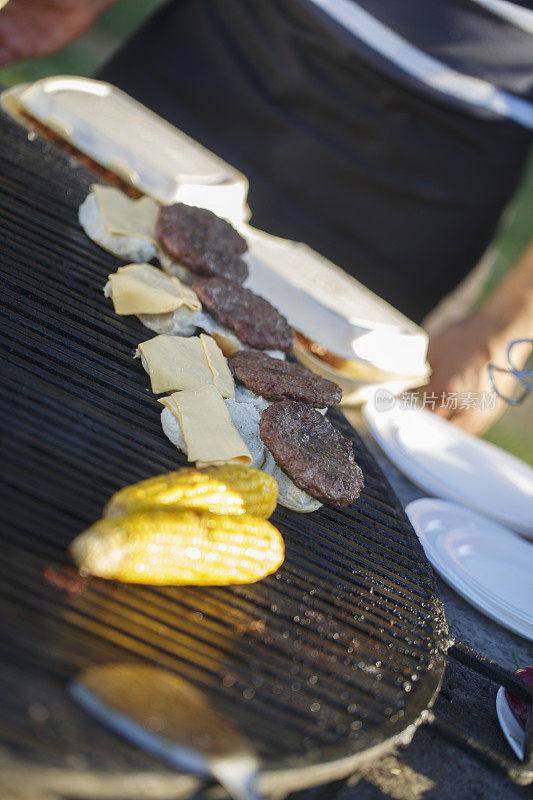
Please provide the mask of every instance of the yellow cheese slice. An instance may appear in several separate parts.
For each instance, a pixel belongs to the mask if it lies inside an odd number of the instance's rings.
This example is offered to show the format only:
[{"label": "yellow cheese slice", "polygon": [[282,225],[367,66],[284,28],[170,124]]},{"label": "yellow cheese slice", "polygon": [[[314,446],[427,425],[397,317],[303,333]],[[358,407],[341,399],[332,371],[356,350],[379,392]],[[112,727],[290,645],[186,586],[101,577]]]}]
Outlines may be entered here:
[{"label": "yellow cheese slice", "polygon": [[139,314],[152,314],[167,313],[184,306],[193,311],[201,310],[201,304],[196,295],[189,287],[183,284],[176,278],[168,276],[157,268],[149,264],[130,264],[119,268],[116,273],[109,275],[109,280],[111,284],[111,295],[116,313],[120,315]]},{"label": "yellow cheese slice", "polygon": [[235,387],[233,378],[228,363],[216,341],[210,336],[206,334],[200,334],[200,340],[203,347],[206,360],[213,377],[213,383],[218,389],[222,396],[226,398],[235,397]]},{"label": "yellow cheese slice", "polygon": [[[197,389],[207,385],[215,386],[224,397],[233,397],[235,393],[234,383],[222,353],[213,340],[213,345],[207,344],[199,337],[188,338],[168,335],[160,335],[138,345],[138,349],[146,361],[151,382],[152,390],[155,394],[175,390]],[[209,361],[207,360],[205,346],[209,351]],[[228,374],[232,382],[229,386]]]},{"label": "yellow cheese slice", "polygon": [[129,236],[141,239],[145,239],[156,245],[155,234],[155,225],[159,210],[159,205],[151,198],[144,196],[134,201],[117,188],[94,183],[91,188],[95,196],[99,211],[107,231],[111,234]]},{"label": "yellow cheese slice", "polygon": [[180,424],[187,449],[188,461],[194,461],[199,468],[211,465],[220,465],[225,463],[250,465],[253,461],[249,450],[232,422],[229,412],[219,391],[213,386],[206,386],[201,389],[176,392],[169,396],[158,400],[175,415]]},{"label": "yellow cheese slice", "polygon": [[108,233],[112,235],[120,235],[148,241],[156,248],[161,266],[169,275],[179,276],[181,271],[188,274],[189,270],[173,260],[164,250],[157,240],[155,230],[156,222],[160,207],[151,197],[144,196],[136,200],[130,198],[117,188],[100,184],[92,184],[90,188],[95,196],[100,216]]}]

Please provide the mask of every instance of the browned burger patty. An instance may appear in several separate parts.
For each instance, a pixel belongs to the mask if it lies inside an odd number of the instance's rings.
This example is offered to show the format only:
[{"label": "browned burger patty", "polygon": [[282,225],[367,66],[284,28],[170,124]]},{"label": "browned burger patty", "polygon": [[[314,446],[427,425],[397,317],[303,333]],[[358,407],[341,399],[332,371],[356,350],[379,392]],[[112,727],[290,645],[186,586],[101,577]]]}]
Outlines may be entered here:
[{"label": "browned burger patty", "polygon": [[195,207],[179,203],[160,208],[156,224],[156,237],[167,253],[175,259],[200,275],[216,275],[228,278],[240,283],[246,279],[248,272],[246,264],[240,257],[247,249],[246,241],[228,222],[206,209]]},{"label": "browned burger patty", "polygon": [[265,353],[247,350],[241,350],[232,354],[229,359],[230,368],[235,378],[249,389],[265,398],[275,401],[289,399],[306,403],[319,408],[338,404],[342,397],[342,390],[337,384],[321,377],[302,365],[274,358]]},{"label": "browned burger patty", "polygon": [[307,404],[287,400],[273,403],[263,411],[260,422],[260,437],[271,452],[277,464],[299,488],[324,503],[344,508],[358,497],[364,485],[363,472],[355,462],[352,442],[341,434],[323,415]]},{"label": "browned burger patty", "polygon": [[236,335],[242,343],[261,350],[272,349],[291,353],[294,341],[294,331],[285,318],[268,301],[236,283],[222,278],[202,278],[191,286],[208,312],[221,324],[229,327]]}]

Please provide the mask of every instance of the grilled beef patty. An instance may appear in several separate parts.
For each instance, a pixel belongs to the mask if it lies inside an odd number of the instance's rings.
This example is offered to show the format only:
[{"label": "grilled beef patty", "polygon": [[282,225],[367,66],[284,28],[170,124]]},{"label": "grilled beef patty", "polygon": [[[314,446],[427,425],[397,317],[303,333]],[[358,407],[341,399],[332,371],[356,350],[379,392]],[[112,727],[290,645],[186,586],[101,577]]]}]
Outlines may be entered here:
[{"label": "grilled beef patty", "polygon": [[244,344],[260,350],[270,349],[291,352],[294,341],[294,331],[285,318],[267,301],[234,281],[215,277],[211,278],[203,278],[195,282],[192,287],[207,311],[221,324],[229,327]]},{"label": "grilled beef patty", "polygon": [[340,507],[347,506],[360,495],[364,482],[362,470],[355,462],[352,442],[341,434],[323,415],[307,404],[286,400],[272,404],[263,411],[260,422],[260,437],[273,456],[277,464],[296,485],[313,497],[324,503]]},{"label": "grilled beef patty", "polygon": [[321,377],[302,365],[274,358],[265,353],[246,350],[241,350],[232,354],[229,359],[229,365],[235,379],[257,394],[270,400],[277,401],[288,399],[302,402],[320,408],[338,404],[342,397],[342,389],[335,383]]},{"label": "grilled beef patty", "polygon": [[228,222],[220,218],[209,210],[186,205],[181,202],[161,208],[156,223],[156,237],[167,253],[177,261],[185,265],[198,274],[211,276],[215,275],[225,277],[241,283],[246,279],[248,272],[246,264],[240,257],[247,249],[246,241]]}]

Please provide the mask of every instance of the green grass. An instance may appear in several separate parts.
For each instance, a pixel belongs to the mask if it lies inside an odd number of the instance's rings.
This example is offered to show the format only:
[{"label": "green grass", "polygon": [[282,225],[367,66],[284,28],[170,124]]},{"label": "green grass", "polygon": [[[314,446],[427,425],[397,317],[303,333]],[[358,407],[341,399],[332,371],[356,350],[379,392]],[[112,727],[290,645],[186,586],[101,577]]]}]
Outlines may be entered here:
[{"label": "green grass", "polygon": [[533,466],[533,398],[531,394],[521,406],[510,409],[493,425],[484,438],[521,458]]},{"label": "green grass", "polygon": [[87,33],[57,53],[44,57],[0,68],[0,83],[9,86],[57,74],[71,74],[88,77],[92,75],[111,55],[120,45],[163,0],[122,0],[104,13]]},{"label": "green grass", "polygon": [[[159,4],[163,0],[123,0],[102,15],[90,31],[57,54],[6,67],[0,69],[0,82],[7,86],[57,74],[72,74],[90,77]],[[533,234],[533,162],[532,158],[514,202],[506,214],[495,237],[496,257],[489,279],[480,300],[489,292],[512,266]],[[533,396],[523,406],[509,409],[484,437],[533,464]]]},{"label": "green grass", "polygon": [[512,204],[505,214],[494,240],[494,244],[497,254],[488,282],[482,295],[481,300],[489,293],[518,259],[522,251],[533,236],[533,153],[526,168],[519,188]]},{"label": "green grass", "polygon": [[[506,213],[494,240],[494,244],[497,254],[487,283],[480,298],[481,302],[515,263],[533,235],[533,157],[531,157],[520,187],[510,208]],[[510,407],[483,437],[505,449],[533,465],[533,394],[530,394],[526,401],[519,407]],[[533,359],[530,359],[529,369],[533,369]]]}]

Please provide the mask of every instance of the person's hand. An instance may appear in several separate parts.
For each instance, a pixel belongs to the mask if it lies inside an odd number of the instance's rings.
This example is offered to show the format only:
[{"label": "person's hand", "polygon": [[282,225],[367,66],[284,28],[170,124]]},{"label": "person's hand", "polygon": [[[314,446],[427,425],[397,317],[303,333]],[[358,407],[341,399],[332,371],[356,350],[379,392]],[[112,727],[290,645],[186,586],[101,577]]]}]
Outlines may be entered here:
[{"label": "person's hand", "polygon": [[78,37],[90,27],[103,10],[113,4],[117,0],[10,0],[0,11],[0,66],[26,59],[42,56],[60,49]]},{"label": "person's hand", "polygon": [[[444,403],[436,402],[434,410],[471,433],[480,434],[487,430],[499,417],[506,408],[506,403],[493,393],[488,370],[489,363],[506,369],[508,345],[515,339],[531,338],[533,334],[533,239],[515,266],[492,292],[482,306],[468,317],[454,324],[430,338],[428,356],[432,374],[426,394],[433,393],[439,398],[443,395]],[[515,376],[498,373],[498,390],[507,397],[512,395],[516,385]],[[461,393],[477,393],[478,398],[483,398],[483,392],[489,393],[486,397],[496,402],[472,404],[461,402]],[[532,348],[525,346],[513,361],[514,366],[522,369]],[[457,407],[446,401],[450,393],[458,393]]]},{"label": "person's hand", "polygon": [[[474,434],[482,434],[497,420],[506,408],[505,402],[492,394],[493,390],[489,380],[488,365],[492,363],[506,367],[506,353],[509,340],[506,334],[495,331],[482,314],[476,313],[452,325],[430,338],[428,353],[428,360],[432,369],[430,383],[424,390],[427,396],[433,392],[438,398],[434,410],[438,414],[447,418],[464,429]],[[513,378],[498,377],[498,387],[512,392]],[[468,397],[476,400],[470,405],[463,401]],[[445,399],[456,396],[456,404]],[[482,398],[486,400],[483,405]]]}]

